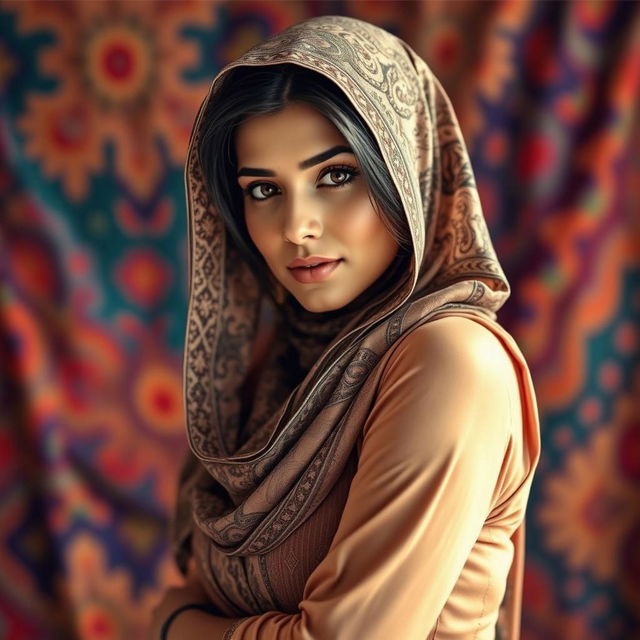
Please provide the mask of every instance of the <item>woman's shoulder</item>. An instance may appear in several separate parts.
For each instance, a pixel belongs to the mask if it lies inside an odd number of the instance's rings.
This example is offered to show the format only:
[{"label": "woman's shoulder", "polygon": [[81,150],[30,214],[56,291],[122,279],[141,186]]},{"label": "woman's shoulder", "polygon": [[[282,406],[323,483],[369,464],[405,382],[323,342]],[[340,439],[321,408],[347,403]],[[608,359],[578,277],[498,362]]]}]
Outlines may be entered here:
[{"label": "woman's shoulder", "polygon": [[[445,452],[467,447],[471,459],[485,451],[504,451],[510,437],[517,431],[520,418],[519,384],[513,362],[500,339],[486,326],[467,317],[448,316],[436,319],[415,328],[400,338],[383,368],[374,404],[363,431],[364,440],[387,448],[392,441],[395,449],[401,451],[404,458],[412,459],[419,468],[426,456],[432,456],[434,449]],[[428,433],[428,446],[425,446],[425,433]]]},{"label": "woman's shoulder", "polygon": [[459,381],[471,379],[481,376],[490,384],[492,380],[504,383],[507,378],[515,379],[514,356],[511,344],[513,340],[505,330],[494,322],[475,320],[468,316],[454,315],[445,315],[420,325],[401,337],[389,356],[383,379],[393,376],[401,376],[409,373],[426,377],[448,375]]}]

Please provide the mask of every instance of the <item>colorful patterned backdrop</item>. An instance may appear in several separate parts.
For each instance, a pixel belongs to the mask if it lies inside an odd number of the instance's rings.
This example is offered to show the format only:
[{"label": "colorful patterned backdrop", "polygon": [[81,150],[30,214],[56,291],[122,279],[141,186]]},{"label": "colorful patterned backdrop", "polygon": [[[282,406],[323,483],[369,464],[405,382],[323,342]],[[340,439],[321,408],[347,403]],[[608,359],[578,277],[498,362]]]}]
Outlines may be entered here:
[{"label": "colorful patterned backdrop", "polygon": [[541,408],[544,450],[529,505],[523,640],[626,640],[640,638],[640,112],[640,3],[608,2],[167,2],[0,2],[0,639],[144,639],[149,610],[163,588],[178,578],[167,550],[167,520],[185,439],[182,424],[181,355],[186,307],[186,237],[182,169],[191,122],[209,81],[219,67],[258,40],[308,16],[335,13],[356,16],[385,27],[410,42],[436,70],[456,105],[472,154],[486,215],[514,292],[500,319],[516,338],[530,362]]}]

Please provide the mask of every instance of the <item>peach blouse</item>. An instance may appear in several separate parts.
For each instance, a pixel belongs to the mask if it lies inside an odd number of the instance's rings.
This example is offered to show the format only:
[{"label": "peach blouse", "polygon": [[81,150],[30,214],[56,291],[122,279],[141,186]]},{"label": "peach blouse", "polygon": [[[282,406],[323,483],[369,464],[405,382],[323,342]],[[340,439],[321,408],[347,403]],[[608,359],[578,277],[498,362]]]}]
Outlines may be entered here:
[{"label": "peach blouse", "polygon": [[327,553],[308,577],[297,613],[270,612],[241,619],[226,635],[224,640],[493,640],[501,602],[509,586],[509,604],[500,623],[507,640],[519,639],[522,574],[524,558],[524,516],[532,478],[540,454],[539,427],[533,386],[525,360],[512,337],[498,323],[455,311],[409,332],[386,355],[379,389],[358,444],[358,461],[339,524]]}]

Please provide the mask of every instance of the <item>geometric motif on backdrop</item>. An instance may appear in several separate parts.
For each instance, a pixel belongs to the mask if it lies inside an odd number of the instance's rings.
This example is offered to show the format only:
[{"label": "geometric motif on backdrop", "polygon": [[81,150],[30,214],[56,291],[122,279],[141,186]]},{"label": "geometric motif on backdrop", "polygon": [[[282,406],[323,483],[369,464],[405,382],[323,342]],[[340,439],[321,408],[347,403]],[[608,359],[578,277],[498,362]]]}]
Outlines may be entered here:
[{"label": "geometric motif on backdrop", "polygon": [[186,232],[182,170],[192,121],[214,73],[253,44],[294,23],[314,15],[343,14],[374,22],[405,39],[428,61],[452,98],[467,140],[487,222],[513,291],[499,318],[520,344],[531,367],[542,417],[543,452],[528,509],[523,640],[627,640],[640,638],[640,338],[640,113],[640,4],[628,2],[505,3],[328,1],[292,2],[97,2],[0,2],[0,624],[0,639],[143,639],[152,602],[178,575],[168,555],[166,525],[185,439],[182,411],[182,351],[186,305]]}]

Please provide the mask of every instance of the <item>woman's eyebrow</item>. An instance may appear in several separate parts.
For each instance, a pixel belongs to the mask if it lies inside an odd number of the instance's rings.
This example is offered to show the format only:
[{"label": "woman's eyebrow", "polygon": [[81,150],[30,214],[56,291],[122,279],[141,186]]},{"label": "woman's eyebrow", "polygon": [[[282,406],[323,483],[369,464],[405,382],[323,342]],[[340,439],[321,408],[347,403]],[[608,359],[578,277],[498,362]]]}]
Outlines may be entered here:
[{"label": "woman's eyebrow", "polygon": [[[340,153],[354,153],[350,147],[343,145],[338,145],[303,161],[298,164],[300,169],[307,169],[328,159]],[[237,173],[237,177],[246,176],[269,177],[274,177],[277,175],[274,171],[267,169],[247,167],[241,167]]]},{"label": "woman's eyebrow", "polygon": [[305,160],[298,164],[300,169],[305,169],[320,163],[340,153],[354,153],[350,147],[343,145],[337,145],[306,160]]},{"label": "woman's eyebrow", "polygon": [[271,177],[276,176],[276,173],[272,170],[256,168],[246,167],[241,167],[237,174],[237,177],[246,176]]}]

